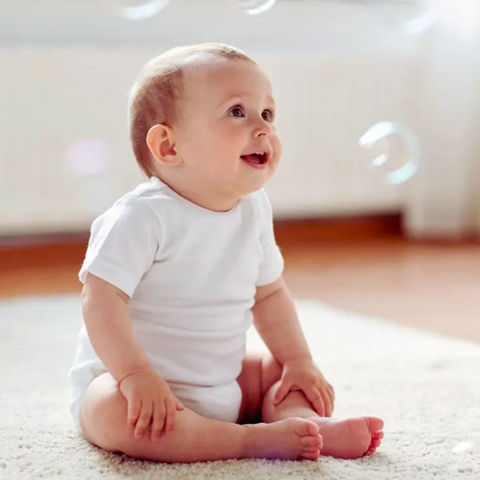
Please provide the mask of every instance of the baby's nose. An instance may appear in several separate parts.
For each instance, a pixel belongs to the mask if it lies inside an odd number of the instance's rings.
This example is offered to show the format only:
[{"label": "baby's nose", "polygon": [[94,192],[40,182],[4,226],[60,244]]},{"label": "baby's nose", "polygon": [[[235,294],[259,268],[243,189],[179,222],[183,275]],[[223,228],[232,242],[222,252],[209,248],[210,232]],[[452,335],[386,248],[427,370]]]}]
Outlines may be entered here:
[{"label": "baby's nose", "polygon": [[254,131],[254,137],[257,138],[263,136],[267,136],[269,139],[273,134],[273,127],[270,123],[263,120],[259,120],[255,126]]}]

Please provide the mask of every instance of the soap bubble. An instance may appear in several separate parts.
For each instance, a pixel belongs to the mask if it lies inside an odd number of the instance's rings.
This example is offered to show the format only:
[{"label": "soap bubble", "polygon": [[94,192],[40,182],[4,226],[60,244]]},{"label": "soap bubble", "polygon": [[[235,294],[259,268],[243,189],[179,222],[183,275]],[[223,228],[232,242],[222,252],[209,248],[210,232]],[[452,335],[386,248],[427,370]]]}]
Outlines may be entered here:
[{"label": "soap bubble", "polygon": [[271,8],[276,2],[276,0],[236,0],[237,7],[246,13],[252,15],[257,15],[265,12]]},{"label": "soap bubble", "polygon": [[361,137],[358,142],[360,146],[368,149],[369,153],[379,154],[371,162],[372,166],[383,171],[382,178],[389,184],[400,184],[405,182],[411,178],[418,170],[420,158],[420,149],[417,137],[408,127],[394,122],[381,122],[374,125],[365,132]]},{"label": "soap bubble", "polygon": [[416,0],[409,2],[392,4],[368,5],[374,15],[385,23],[409,35],[415,35],[423,33],[434,25],[439,20],[445,9],[447,0]]},{"label": "soap bubble", "polygon": [[92,138],[90,139],[84,139],[74,143],[66,150],[66,164],[68,169],[75,175],[80,177],[98,175],[104,172],[108,167],[114,156],[113,148],[106,142],[102,140]]},{"label": "soap bubble", "polygon": [[166,7],[170,0],[105,0],[108,6],[121,16],[129,20],[141,20],[153,17]]}]

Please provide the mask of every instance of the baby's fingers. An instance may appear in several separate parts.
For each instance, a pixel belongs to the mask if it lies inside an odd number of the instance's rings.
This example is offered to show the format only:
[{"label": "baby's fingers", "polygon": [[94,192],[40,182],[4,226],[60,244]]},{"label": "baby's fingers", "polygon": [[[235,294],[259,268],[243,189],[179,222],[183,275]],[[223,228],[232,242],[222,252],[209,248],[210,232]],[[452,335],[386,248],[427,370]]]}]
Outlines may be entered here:
[{"label": "baby's fingers", "polygon": [[333,404],[335,400],[335,393],[333,388],[330,384],[327,388],[327,391]]},{"label": "baby's fingers", "polygon": [[165,409],[164,402],[161,401],[154,404],[152,418],[153,418],[151,430],[151,440],[154,442],[159,440],[165,423]]},{"label": "baby's fingers", "polygon": [[316,412],[321,416],[325,416],[325,407],[323,398],[319,391],[315,389],[308,391],[308,394],[306,394],[307,398],[313,406]]},{"label": "baby's fingers", "polygon": [[333,405],[330,397],[326,391],[325,391],[321,394],[323,394],[323,400],[325,408],[325,416],[327,417],[331,417],[333,410]]},{"label": "baby's fingers", "polygon": [[132,427],[135,426],[139,416],[141,408],[141,400],[139,399],[128,400],[127,424]]},{"label": "baby's fingers", "polygon": [[142,407],[136,426],[134,434],[135,438],[138,439],[142,437],[146,429],[150,423],[152,415],[153,406],[152,402],[142,402]]},{"label": "baby's fingers", "polygon": [[328,401],[329,405],[329,412],[327,415],[329,418],[332,414],[334,409],[334,402],[335,398],[334,397],[334,393],[333,388],[329,386],[324,393],[324,399],[325,397]]},{"label": "baby's fingers", "polygon": [[166,406],[165,434],[167,434],[173,431],[175,421],[176,409],[176,405],[172,398],[168,397],[165,402]]},{"label": "baby's fingers", "polygon": [[277,389],[276,393],[274,395],[273,401],[274,405],[278,405],[281,401],[282,402],[289,392],[291,388],[291,384],[285,382],[281,382]]}]

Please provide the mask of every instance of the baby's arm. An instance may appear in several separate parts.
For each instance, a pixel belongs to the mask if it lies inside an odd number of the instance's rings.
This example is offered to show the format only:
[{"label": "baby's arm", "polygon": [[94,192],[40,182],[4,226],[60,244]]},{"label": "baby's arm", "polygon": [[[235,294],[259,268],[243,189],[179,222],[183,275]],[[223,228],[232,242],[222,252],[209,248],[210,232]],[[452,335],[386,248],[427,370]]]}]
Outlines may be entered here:
[{"label": "baby's arm", "polygon": [[304,360],[313,361],[297,316],[296,310],[290,294],[282,276],[277,281],[257,288],[254,307],[252,309],[254,324],[258,332],[274,357],[282,365],[293,360]]},{"label": "baby's arm", "polygon": [[280,403],[290,390],[302,390],[320,416],[330,416],[333,410],[334,400],[334,391],[332,387],[325,379],[314,363],[298,319],[294,303],[282,277],[278,280],[265,286],[257,288],[256,301],[252,310],[254,318],[254,325],[274,357],[283,367],[282,377],[274,399],[276,403]]},{"label": "baby's arm", "polygon": [[133,334],[128,309],[129,297],[123,292],[109,283],[90,273],[86,277],[82,293],[82,302],[85,325],[92,345],[95,351],[117,382],[136,372],[150,368],[149,361]]},{"label": "baby's arm", "polygon": [[176,409],[182,410],[184,408],[173,395],[168,385],[153,369],[148,359],[133,333],[128,308],[129,297],[123,292],[107,282],[92,274],[88,274],[85,280],[82,295],[83,310],[86,328],[93,348],[119,386],[128,403],[128,415],[126,420],[130,426],[135,427],[135,438],[141,438],[149,424],[152,423],[151,435],[153,441],[158,440],[163,429],[168,433],[173,430]]}]

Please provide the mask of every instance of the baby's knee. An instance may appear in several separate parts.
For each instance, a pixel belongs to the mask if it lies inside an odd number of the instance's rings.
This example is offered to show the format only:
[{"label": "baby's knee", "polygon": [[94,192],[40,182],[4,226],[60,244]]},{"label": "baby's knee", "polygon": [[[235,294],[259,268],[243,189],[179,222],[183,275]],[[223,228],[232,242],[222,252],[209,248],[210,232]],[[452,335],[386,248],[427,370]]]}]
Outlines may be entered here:
[{"label": "baby's knee", "polygon": [[85,437],[89,442],[105,450],[113,452],[119,451],[129,432],[127,421],[127,403],[120,391],[111,389],[107,390],[93,386],[92,390],[86,392],[82,406],[80,417],[81,427]]},{"label": "baby's knee", "polygon": [[283,368],[281,364],[270,354],[266,355],[262,358],[262,398],[269,391],[271,387],[281,379]]}]

